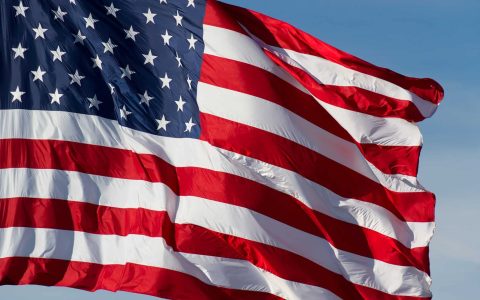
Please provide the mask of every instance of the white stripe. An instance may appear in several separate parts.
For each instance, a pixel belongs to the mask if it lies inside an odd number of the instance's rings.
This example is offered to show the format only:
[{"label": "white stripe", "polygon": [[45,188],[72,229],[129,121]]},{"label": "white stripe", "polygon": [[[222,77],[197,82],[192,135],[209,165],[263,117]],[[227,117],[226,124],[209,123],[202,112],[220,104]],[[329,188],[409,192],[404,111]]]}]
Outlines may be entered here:
[{"label": "white stripe", "polygon": [[123,237],[112,235],[101,235],[61,230],[30,228],[8,228],[0,230],[0,257],[23,257],[53,259],[108,265],[123,265],[130,263],[173,270],[193,276],[208,284],[235,289],[266,292],[290,299],[305,299],[312,296],[317,299],[339,299],[334,295],[325,289],[295,282],[288,281],[256,267],[247,261],[176,252],[166,244],[162,238],[155,238],[138,235],[131,235]]},{"label": "white stripe", "polygon": [[[405,120],[397,118],[382,118],[352,111],[331,105],[318,99],[317,99],[322,106],[348,131],[357,142],[361,143],[386,145],[395,146],[418,146],[422,144],[422,138],[419,130],[417,126]],[[293,77],[282,70],[272,61],[263,52],[259,45],[251,38],[243,34],[229,30],[217,27],[205,25],[204,38],[206,46],[205,53],[242,62],[264,69],[281,78],[305,93],[310,94],[307,90],[298,83]]]},{"label": "white stripe", "polygon": [[175,223],[184,224],[195,224],[222,233],[239,237],[269,245],[295,253],[304,257],[331,271],[341,275],[351,282],[369,287],[395,295],[416,296],[430,296],[429,288],[431,283],[430,277],[425,273],[413,267],[398,266],[381,261],[361,256],[335,248],[324,239],[317,237],[245,208],[206,200],[196,197],[182,197],[178,208],[175,212]]},{"label": "white stripe", "polygon": [[419,247],[426,246],[431,239],[434,223],[414,222],[402,222],[386,209],[370,203],[341,197],[329,190],[290,171],[235,153],[214,147],[205,142],[193,139],[178,139],[158,136],[140,132],[119,126],[117,122],[110,120],[88,115],[70,113],[57,111],[0,110],[0,138],[5,139],[14,138],[54,140],[62,140],[131,150],[137,153],[154,154],[178,167],[198,167],[231,174],[253,180],[294,197],[309,207],[325,214],[346,222],[360,225],[396,239],[408,247]]},{"label": "white stripe", "polygon": [[342,125],[357,142],[364,144],[376,144],[386,146],[421,146],[423,143],[423,138],[418,126],[414,123],[411,123],[399,118],[383,118],[348,110],[326,103],[322,102],[322,106]]},{"label": "white stripe", "polygon": [[23,197],[32,198],[67,200],[77,202],[83,202],[98,205],[125,209],[132,208],[142,208],[157,211],[166,211],[167,201],[177,202],[177,195],[162,183],[155,183],[144,181],[106,177],[71,171],[44,169],[31,169],[19,168],[17,169],[0,169],[0,199]]},{"label": "white stripe", "polygon": [[204,53],[211,55],[230,59],[258,67],[271,73],[282,79],[305,93],[309,93],[299,82],[279,66],[273,62],[251,38],[245,35],[225,29],[208,25],[204,25],[204,34],[205,48]]},{"label": "white stripe", "polygon": [[322,58],[315,56],[301,53],[291,50],[276,47],[264,44],[268,49],[290,65],[301,68],[312,76],[320,84],[350,87],[356,87],[402,101],[408,101],[414,103],[424,117],[430,117],[437,110],[437,105],[426,100],[422,99],[415,94],[388,81],[366,74],[359,72]]},{"label": "white stripe", "polygon": [[[257,66],[275,73],[279,68],[272,68],[268,57],[263,54],[262,47],[275,54],[286,62],[296,67],[300,67],[309,73],[319,82],[326,85],[345,86],[349,86],[356,87],[371,91],[382,95],[400,100],[413,102],[425,118],[431,116],[437,108],[437,105],[420,98],[415,94],[399,86],[385,80],[347,68],[338,64],[322,58],[268,45],[253,35],[248,36],[238,32],[210,25],[204,25],[204,38],[206,46],[205,53],[223,57],[227,54],[228,58]],[[222,41],[229,41],[234,39],[234,43],[226,42],[222,44]],[[279,76],[284,80],[283,76]]]},{"label": "white stripe", "polygon": [[328,132],[293,113],[281,106],[266,100],[246,94],[204,83],[199,81],[197,101],[201,111],[210,114],[272,133],[304,146],[324,156],[345,166],[393,191],[400,192],[425,192],[424,188],[418,183],[415,177],[400,175],[394,175],[384,174],[373,165],[368,163],[356,145]]},{"label": "white stripe", "polygon": [[[401,291],[407,295],[420,291],[428,290],[429,279],[428,275],[412,267],[403,267],[397,266],[337,249],[324,239],[307,233],[245,208],[195,197],[187,196],[178,197],[166,187],[160,184],[149,184],[141,181],[132,181],[84,174],[68,171],[20,169],[0,170],[0,198],[28,197],[51,198],[78,201],[119,208],[147,208],[141,205],[152,201],[153,205],[147,204],[147,207],[153,207],[160,211],[167,211],[172,222],[179,224],[194,224],[218,232],[239,237],[284,249],[302,256],[338,274],[342,275],[348,280],[357,284],[364,285],[396,295]],[[153,186],[155,191],[160,191],[157,195],[148,190],[149,185]],[[26,188],[13,182],[27,182]],[[96,191],[105,189],[105,193],[101,195]],[[355,270],[364,270],[360,276]],[[423,286],[416,285],[419,281]],[[72,187],[77,185],[82,188]]]}]

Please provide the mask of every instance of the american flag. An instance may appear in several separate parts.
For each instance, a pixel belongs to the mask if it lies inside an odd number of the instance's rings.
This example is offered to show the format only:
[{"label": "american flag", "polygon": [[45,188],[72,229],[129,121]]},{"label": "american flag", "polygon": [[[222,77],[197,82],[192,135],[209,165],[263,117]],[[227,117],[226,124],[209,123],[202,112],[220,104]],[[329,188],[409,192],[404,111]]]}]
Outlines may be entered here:
[{"label": "american flag", "polygon": [[434,228],[434,195],[423,188],[416,179],[422,138],[416,123],[432,115],[444,95],[441,87],[433,80],[406,77],[347,54],[283,22],[246,9],[211,0],[3,0],[0,9],[0,284],[35,284],[95,290],[128,291],[172,299],[431,299],[428,248]]}]

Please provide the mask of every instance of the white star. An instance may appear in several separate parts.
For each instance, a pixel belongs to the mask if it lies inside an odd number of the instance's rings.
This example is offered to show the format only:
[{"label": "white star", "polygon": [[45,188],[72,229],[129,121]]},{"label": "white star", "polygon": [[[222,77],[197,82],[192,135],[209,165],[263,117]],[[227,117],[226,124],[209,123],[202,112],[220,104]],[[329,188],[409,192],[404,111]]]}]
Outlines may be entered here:
[{"label": "white star", "polygon": [[193,34],[192,33],[190,39],[187,39],[187,40],[189,44],[189,50],[193,48],[194,50],[195,48],[195,44],[198,40],[194,38]]},{"label": "white star", "polygon": [[144,64],[150,63],[153,67],[154,65],[154,61],[158,56],[153,55],[151,49],[148,54],[141,54],[144,56],[145,60]]},{"label": "white star", "polygon": [[169,45],[170,40],[172,37],[173,36],[169,35],[168,30],[166,30],[164,35],[161,35],[164,41],[164,45]]},{"label": "white star", "polygon": [[183,26],[182,23],[183,16],[180,15],[178,10],[177,9],[176,15],[173,16],[176,21],[176,25],[179,26]]},{"label": "white star", "polygon": [[191,7],[189,6],[195,7],[195,5],[194,0],[188,0],[188,2],[187,7]]},{"label": "white star", "polygon": [[110,6],[105,6],[105,7],[107,11],[107,15],[113,15],[116,19],[116,16],[117,18],[116,13],[121,10],[115,7],[114,6],[113,1]]},{"label": "white star", "polygon": [[17,101],[22,102],[22,101],[21,97],[26,93],[21,91],[20,90],[18,85],[16,89],[17,90],[10,92],[12,95],[13,96],[12,101],[13,102]]},{"label": "white star", "polygon": [[41,68],[39,65],[36,71],[32,71],[30,72],[34,75],[33,82],[36,82],[34,81],[39,80],[43,82],[43,77],[46,73],[44,70],[43,72]]},{"label": "white star", "polygon": [[118,46],[112,43],[110,37],[107,42],[102,42],[102,43],[104,47],[104,53],[109,52],[112,54],[114,54],[114,48],[115,48]]},{"label": "white star", "polygon": [[83,45],[84,45],[84,40],[86,39],[86,35],[85,37],[79,29],[78,32],[79,33],[73,35],[75,38],[74,44],[79,43]]},{"label": "white star", "polygon": [[160,79],[162,82],[162,88],[167,87],[169,90],[170,88],[170,83],[172,80],[173,79],[169,78],[167,73],[165,73],[165,77],[164,78],[160,78]]},{"label": "white star", "polygon": [[29,9],[29,7],[26,7],[24,6],[22,1],[20,1],[18,6],[13,6],[13,7],[16,11],[15,17],[16,16],[17,16],[21,15],[25,17],[26,17],[25,11]]},{"label": "white star", "polygon": [[58,6],[57,11],[52,10],[52,11],[54,15],[54,20],[60,19],[63,23],[64,19],[64,16],[67,15],[67,12],[62,11],[60,6]]},{"label": "white star", "polygon": [[90,28],[95,29],[95,23],[99,21],[93,18],[91,12],[88,17],[89,18],[85,18],[84,16],[84,19],[86,23],[86,28],[92,27]]},{"label": "white star", "polygon": [[180,96],[178,101],[175,101],[175,102],[177,105],[177,111],[183,111],[184,107],[184,106],[186,103],[186,102],[182,100],[184,99]]},{"label": "white star", "polygon": [[85,77],[86,76],[81,76],[78,72],[78,70],[76,70],[74,74],[68,74],[71,79],[70,85],[71,84],[75,83],[80,86],[81,86],[81,79],[82,81]]},{"label": "white star", "polygon": [[142,95],[143,94],[138,94],[141,99],[140,104],[144,103],[148,106],[149,106],[149,102],[153,99],[155,98],[148,95],[148,91],[144,91],[146,92]]},{"label": "white star", "polygon": [[115,87],[110,83],[108,83],[110,90],[111,94],[113,95],[115,92]]},{"label": "white star", "polygon": [[135,36],[139,34],[139,32],[136,32],[133,28],[131,25],[129,30],[124,29],[124,30],[126,34],[126,39],[132,39],[133,41],[137,41],[136,40]]},{"label": "white star", "polygon": [[61,50],[59,46],[58,45],[56,50],[51,50],[51,52],[53,56],[53,62],[56,62],[54,61],[59,60],[61,63],[62,61],[62,57],[67,53],[62,51]]},{"label": "white star", "polygon": [[120,110],[121,119],[122,118],[126,120],[127,120],[128,115],[129,115],[133,113],[127,110],[125,104]]},{"label": "white star", "polygon": [[103,102],[98,100],[97,97],[96,93],[92,98],[88,98],[87,96],[88,101],[90,102],[89,107],[89,108],[93,108],[94,106],[98,111],[99,109],[99,105],[103,103]]},{"label": "white star", "polygon": [[192,88],[192,81],[189,76],[188,74],[187,77],[187,83],[189,87],[189,90],[193,89]]},{"label": "white star", "polygon": [[76,0],[69,0],[70,4],[76,5]]},{"label": "white star", "polygon": [[49,93],[49,95],[50,95],[52,99],[51,100],[51,104],[53,104],[55,102],[59,104],[60,104],[60,98],[64,95],[59,93],[58,89],[56,89],[54,93]]},{"label": "white star", "polygon": [[183,66],[181,60],[180,56],[179,55],[177,51],[176,56],[177,57],[175,57],[178,63],[178,66],[179,68]]},{"label": "white star", "polygon": [[41,24],[39,23],[38,27],[37,28],[33,28],[33,30],[35,33],[35,39],[39,38],[40,37],[44,39],[45,39],[45,35],[44,34],[48,29],[43,28]]},{"label": "white star", "polygon": [[128,77],[126,78],[131,79],[131,76],[136,73],[135,71],[131,70],[130,69],[129,65],[127,64],[125,68],[120,68],[122,73],[121,78]]},{"label": "white star", "polygon": [[185,123],[186,127],[185,133],[186,132],[191,132],[193,127],[197,124],[192,122],[193,121],[191,117],[188,123]]},{"label": "white star", "polygon": [[162,129],[166,131],[167,131],[167,125],[172,122],[169,122],[171,121],[166,120],[165,116],[163,115],[161,119],[156,119],[156,121],[158,124],[157,130],[161,130]]},{"label": "white star", "polygon": [[102,62],[98,55],[96,55],[96,57],[90,59],[93,61],[93,68],[98,68],[102,70],[103,69],[102,66]]},{"label": "white star", "polygon": [[154,18],[157,14],[152,13],[150,9],[149,7],[147,13],[143,13],[143,14],[146,18],[146,24],[148,24],[149,22],[153,22],[151,23],[155,24]]},{"label": "white star", "polygon": [[16,59],[18,57],[25,58],[24,55],[24,53],[28,50],[27,48],[23,48],[23,47],[20,42],[17,48],[13,48],[11,49],[15,52],[14,59]]},{"label": "white star", "polygon": [[163,3],[167,4],[167,0],[160,0],[160,4]]}]

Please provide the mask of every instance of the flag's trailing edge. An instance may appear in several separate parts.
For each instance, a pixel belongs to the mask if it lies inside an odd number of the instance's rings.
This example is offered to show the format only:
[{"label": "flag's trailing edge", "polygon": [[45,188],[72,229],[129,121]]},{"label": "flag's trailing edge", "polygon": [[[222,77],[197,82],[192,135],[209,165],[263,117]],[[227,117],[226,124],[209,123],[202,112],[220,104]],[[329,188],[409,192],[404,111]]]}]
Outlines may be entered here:
[{"label": "flag's trailing edge", "polygon": [[433,80],[406,77],[351,56],[283,22],[249,10],[211,0],[159,1],[28,1],[6,0],[0,4],[1,74],[4,79],[0,84],[0,284],[37,284],[95,290],[128,291],[172,299],[431,299],[428,248],[434,227],[434,196],[416,181],[422,137],[416,123],[432,115],[443,97],[443,89]]}]

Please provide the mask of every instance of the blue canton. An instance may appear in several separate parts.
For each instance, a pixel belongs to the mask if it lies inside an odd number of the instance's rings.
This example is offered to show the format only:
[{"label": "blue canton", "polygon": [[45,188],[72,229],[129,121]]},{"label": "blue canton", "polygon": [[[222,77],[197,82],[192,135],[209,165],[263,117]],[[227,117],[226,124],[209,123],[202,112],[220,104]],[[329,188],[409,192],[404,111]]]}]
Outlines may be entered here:
[{"label": "blue canton", "polygon": [[118,121],[121,125],[140,131],[166,136],[195,138],[200,136],[199,113],[196,97],[204,46],[202,25],[205,12],[205,0],[3,0],[0,4],[0,36],[2,43],[0,49],[0,109],[18,109],[64,111],[98,116]]}]

